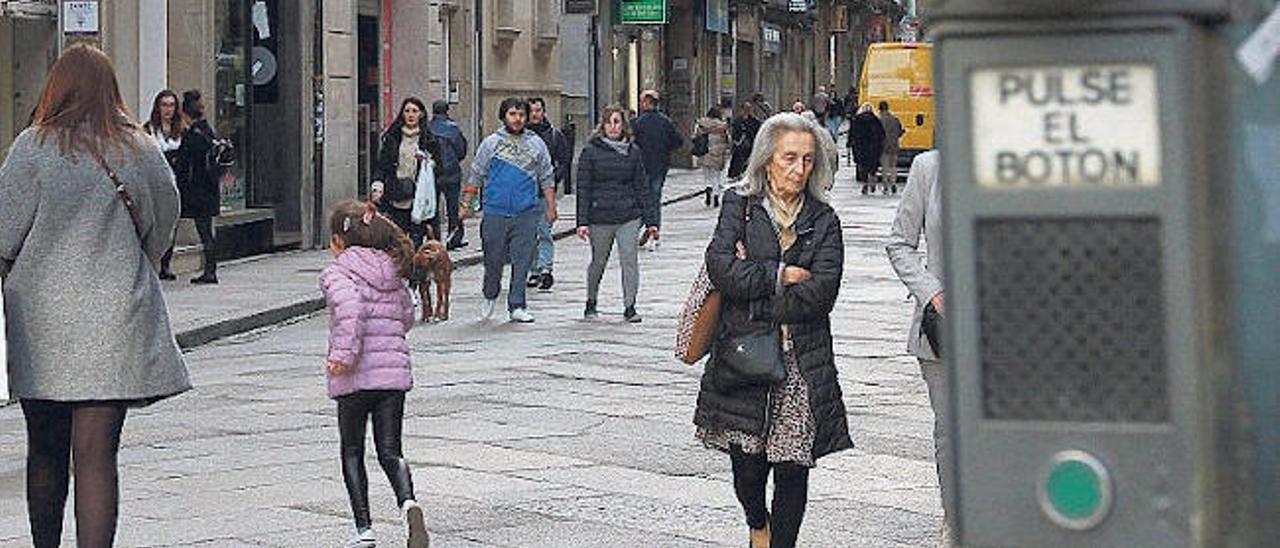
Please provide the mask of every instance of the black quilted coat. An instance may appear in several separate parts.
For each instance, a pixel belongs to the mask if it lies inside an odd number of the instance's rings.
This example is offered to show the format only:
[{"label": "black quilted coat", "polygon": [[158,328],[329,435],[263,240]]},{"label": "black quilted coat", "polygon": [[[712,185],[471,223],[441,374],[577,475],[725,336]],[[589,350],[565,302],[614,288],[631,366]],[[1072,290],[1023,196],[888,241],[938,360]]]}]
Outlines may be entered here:
[{"label": "black quilted coat", "polygon": [[[844,249],[839,218],[830,206],[809,197],[794,224],[798,239],[783,258],[775,227],[760,198],[726,193],[719,221],[705,256],[709,277],[724,298],[718,339],[778,327],[789,323],[799,367],[808,386],[810,406],[817,427],[813,453],[815,458],[852,447],[841,389],[838,385],[829,317],[838,296],[843,271]],[[734,429],[763,436],[766,430],[769,387],[762,386],[720,390],[717,371],[721,366],[714,348],[702,378],[694,422],[702,427]],[[783,264],[807,268],[814,276],[808,281],[778,290],[778,270]],[[747,250],[747,260],[739,260],[735,254],[735,243],[742,240]]]}]

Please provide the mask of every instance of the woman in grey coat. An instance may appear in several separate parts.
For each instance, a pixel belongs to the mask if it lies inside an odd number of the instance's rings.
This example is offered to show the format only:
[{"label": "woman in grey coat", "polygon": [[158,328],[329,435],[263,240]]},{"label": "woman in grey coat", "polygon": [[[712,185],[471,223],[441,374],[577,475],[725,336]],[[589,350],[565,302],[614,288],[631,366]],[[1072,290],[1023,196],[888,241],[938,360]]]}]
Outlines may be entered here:
[{"label": "woman in grey coat", "polygon": [[[941,189],[938,183],[939,155],[938,151],[930,151],[916,156],[911,166],[886,247],[887,253],[895,271],[914,297],[916,304],[908,338],[907,351],[918,358],[935,416],[934,434],[936,458],[946,523],[952,518],[950,461],[946,429],[947,395],[947,373],[939,355],[935,354],[921,328],[921,323],[925,307],[931,304],[940,315],[945,314],[943,288],[943,246]],[[925,238],[927,247],[923,255],[918,251],[922,233]],[[942,546],[950,546],[949,533],[944,529]]]},{"label": "woman in grey coat", "polygon": [[[172,334],[157,274],[158,262],[170,245],[178,214],[178,196],[171,170],[157,145],[128,117],[109,58],[93,47],[78,44],[67,49],[50,71],[32,126],[18,136],[0,170],[0,261],[7,323],[8,369],[14,396],[20,400],[28,429],[27,500],[34,547],[59,546],[71,461],[74,457],[76,528],[79,546],[107,547],[113,544],[118,506],[117,452],[126,411],[190,389],[186,368]],[[115,172],[136,205],[137,226],[115,188],[99,157]]]}]

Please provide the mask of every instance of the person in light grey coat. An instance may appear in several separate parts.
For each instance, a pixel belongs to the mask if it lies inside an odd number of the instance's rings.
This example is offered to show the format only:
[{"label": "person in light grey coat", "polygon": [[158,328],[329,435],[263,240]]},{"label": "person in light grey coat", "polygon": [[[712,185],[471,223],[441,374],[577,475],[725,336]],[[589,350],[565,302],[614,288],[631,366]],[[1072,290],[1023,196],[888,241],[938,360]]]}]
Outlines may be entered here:
[{"label": "person in light grey coat", "polygon": [[178,196],[172,173],[157,145],[138,133],[136,153],[105,155],[137,205],[144,238],[140,245],[132,220],[102,167],[88,154],[63,155],[53,138],[41,143],[35,129],[27,129],[16,139],[0,174],[0,269],[6,272],[3,285],[8,335],[8,351],[13,394],[16,398],[61,401],[114,400],[146,400],[177,394],[190,387],[183,359],[174,339],[157,273],[160,260],[169,247],[178,215]]},{"label": "person in light grey coat", "polygon": [[[7,329],[8,371],[14,396],[20,400],[27,428],[26,496],[34,547],[60,545],[66,500],[74,461],[76,538],[78,546],[112,546],[116,529],[119,487],[118,449],[127,411],[190,389],[187,370],[172,333],[158,275],[159,261],[171,245],[179,210],[179,197],[173,174],[157,144],[128,116],[109,57],[91,45],[79,44],[68,47],[51,69],[31,126],[16,138],[0,170],[0,261]],[[112,172],[133,200],[136,223],[113,181]]]},{"label": "person in light grey coat", "polygon": [[[944,268],[941,187],[938,182],[939,168],[939,154],[936,150],[917,155],[912,164],[885,249],[897,275],[910,291],[916,302],[908,338],[907,351],[918,358],[935,416],[934,432],[936,460],[947,527],[943,534],[943,546],[949,546],[950,520],[954,517],[952,501],[951,466],[946,428],[947,422],[948,374],[939,356],[935,355],[921,329],[921,321],[926,304],[932,303],[939,314],[945,314],[943,292]],[[926,254],[922,257],[918,250],[922,232],[926,241]]]}]

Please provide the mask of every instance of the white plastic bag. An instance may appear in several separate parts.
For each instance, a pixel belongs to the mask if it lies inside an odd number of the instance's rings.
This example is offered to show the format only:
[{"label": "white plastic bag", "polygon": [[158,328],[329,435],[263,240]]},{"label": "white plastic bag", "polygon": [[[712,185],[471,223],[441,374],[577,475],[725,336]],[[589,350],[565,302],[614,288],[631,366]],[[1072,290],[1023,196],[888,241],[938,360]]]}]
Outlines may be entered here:
[{"label": "white plastic bag", "polygon": [[4,311],[2,287],[0,287],[0,402],[2,402],[10,400],[10,395],[8,373],[7,350],[7,340],[5,323],[4,318]]},{"label": "white plastic bag", "polygon": [[437,191],[434,176],[434,161],[427,159],[420,163],[416,181],[413,207],[411,213],[411,220],[415,223],[420,223],[435,217],[437,208]]}]

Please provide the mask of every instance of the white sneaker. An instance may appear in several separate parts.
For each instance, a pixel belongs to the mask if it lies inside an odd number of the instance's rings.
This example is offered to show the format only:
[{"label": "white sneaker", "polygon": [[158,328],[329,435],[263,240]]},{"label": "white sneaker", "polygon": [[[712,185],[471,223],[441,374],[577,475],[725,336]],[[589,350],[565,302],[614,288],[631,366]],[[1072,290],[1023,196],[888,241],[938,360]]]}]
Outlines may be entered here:
[{"label": "white sneaker", "polygon": [[481,315],[481,320],[489,320],[493,318],[497,299],[485,299],[482,304]]},{"label": "white sneaker", "polygon": [[376,538],[372,528],[367,528],[357,532],[356,536],[352,537],[345,545],[345,548],[376,548]]},{"label": "white sneaker", "polygon": [[510,312],[510,321],[518,323],[530,323],[534,322],[534,317],[524,308],[518,308]]},{"label": "white sneaker", "polygon": [[423,509],[413,500],[406,500],[402,508],[404,520],[406,524],[408,541],[407,544],[408,548],[429,548],[429,535],[425,523],[425,518]]}]

